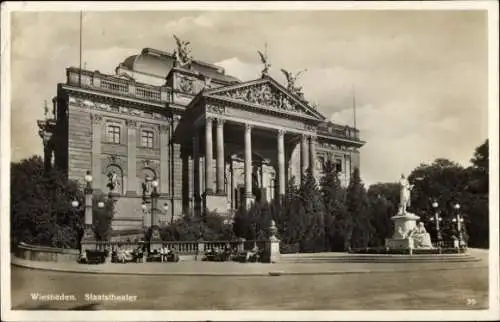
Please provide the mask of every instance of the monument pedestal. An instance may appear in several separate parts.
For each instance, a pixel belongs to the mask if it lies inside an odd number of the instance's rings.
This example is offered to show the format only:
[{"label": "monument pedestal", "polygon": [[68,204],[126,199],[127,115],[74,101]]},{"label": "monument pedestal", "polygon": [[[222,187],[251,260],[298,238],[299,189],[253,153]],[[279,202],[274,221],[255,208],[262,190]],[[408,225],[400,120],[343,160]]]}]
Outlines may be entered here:
[{"label": "monument pedestal", "polygon": [[414,249],[414,242],[412,238],[408,237],[409,233],[416,228],[416,222],[420,217],[408,212],[400,212],[396,216],[390,217],[394,222],[395,231],[392,238],[386,238],[385,243],[386,248],[395,249]]}]

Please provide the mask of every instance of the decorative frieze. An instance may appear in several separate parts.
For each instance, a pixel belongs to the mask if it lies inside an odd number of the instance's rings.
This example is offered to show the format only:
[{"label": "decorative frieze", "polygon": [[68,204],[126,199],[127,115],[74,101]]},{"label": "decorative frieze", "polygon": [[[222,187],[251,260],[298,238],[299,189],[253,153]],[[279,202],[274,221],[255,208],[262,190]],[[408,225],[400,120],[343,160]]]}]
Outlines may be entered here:
[{"label": "decorative frieze", "polygon": [[206,111],[209,112],[219,114],[224,114],[226,111],[225,106],[209,104],[207,104],[206,107]]},{"label": "decorative frieze", "polygon": [[96,110],[108,112],[137,117],[148,119],[168,121],[168,117],[160,113],[149,112],[140,110],[140,109],[121,106],[117,106],[100,102],[93,101],[89,100],[85,100],[80,98],[70,97],[69,99],[69,103],[85,109]]},{"label": "decorative frieze", "polygon": [[284,93],[267,83],[234,89],[218,93],[216,95],[251,103],[273,108],[288,110],[296,112],[303,113],[303,110]]}]

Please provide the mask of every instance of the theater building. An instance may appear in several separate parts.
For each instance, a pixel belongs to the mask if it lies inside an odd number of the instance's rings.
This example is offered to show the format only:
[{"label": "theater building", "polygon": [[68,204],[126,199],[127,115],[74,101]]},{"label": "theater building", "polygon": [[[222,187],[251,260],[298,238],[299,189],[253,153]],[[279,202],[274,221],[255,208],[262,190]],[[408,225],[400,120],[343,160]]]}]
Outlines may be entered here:
[{"label": "theater building", "polygon": [[228,214],[240,207],[247,207],[254,202],[270,200],[285,193],[289,181],[293,176],[298,184],[308,168],[319,181],[326,159],[332,160],[336,164],[342,184],[347,185],[351,172],[360,165],[359,149],[364,144],[357,129],[332,123],[321,114],[318,108],[310,105],[291,77],[285,85],[268,76],[268,64],[264,61],[264,71],[253,80],[245,82],[226,74],[224,68],[190,58],[185,47],[179,45],[174,54],[149,48],[126,59],[118,65],[113,76],[72,67],[67,68],[65,83],[58,84],[57,95],[53,100],[53,116],[38,122],[43,143],[46,166],[63,169],[70,179],[82,181],[87,171],[93,174],[93,189],[108,193],[109,174],[114,172],[117,183],[114,191],[117,201],[113,229],[124,234],[150,224],[143,208],[143,184],[148,176],[158,183],[158,224],[163,225],[188,212],[198,213],[207,210]]}]

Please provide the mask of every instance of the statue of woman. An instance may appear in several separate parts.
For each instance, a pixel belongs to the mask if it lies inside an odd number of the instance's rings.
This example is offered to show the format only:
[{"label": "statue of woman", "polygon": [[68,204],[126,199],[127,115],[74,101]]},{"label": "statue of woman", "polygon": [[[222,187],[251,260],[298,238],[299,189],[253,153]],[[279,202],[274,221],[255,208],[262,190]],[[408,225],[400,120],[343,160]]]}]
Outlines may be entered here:
[{"label": "statue of woman", "polygon": [[414,247],[417,248],[431,248],[433,247],[431,242],[430,235],[426,230],[423,222],[419,222],[417,226],[410,232],[409,237],[413,238],[414,242]]},{"label": "statue of woman", "polygon": [[400,209],[402,214],[406,213],[407,208],[410,206],[411,192],[413,185],[409,184],[408,180],[405,178],[404,174],[401,175],[400,184],[401,189],[400,192]]}]

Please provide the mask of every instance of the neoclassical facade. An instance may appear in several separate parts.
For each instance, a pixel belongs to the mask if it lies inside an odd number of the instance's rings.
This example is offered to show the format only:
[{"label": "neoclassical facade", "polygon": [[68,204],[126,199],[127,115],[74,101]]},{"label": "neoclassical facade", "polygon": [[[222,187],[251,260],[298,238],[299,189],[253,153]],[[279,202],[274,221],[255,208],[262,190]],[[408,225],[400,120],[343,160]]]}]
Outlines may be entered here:
[{"label": "neoclassical facade", "polygon": [[130,231],[150,224],[142,206],[142,184],[148,176],[158,181],[159,202],[159,224],[168,224],[176,217],[188,212],[198,213],[207,210],[227,214],[240,207],[247,207],[254,202],[267,201],[285,193],[289,180],[293,177],[298,184],[308,168],[319,181],[326,159],[336,164],[342,184],[347,185],[352,170],[360,164],[359,148],[363,146],[358,129],[329,122],[315,107],[309,104],[289,73],[288,84],[283,85],[268,75],[268,63],[263,59],[264,69],[257,79],[245,82],[226,74],[223,68],[189,58],[181,43],[174,54],[148,48],[143,49],[141,53],[127,58],[116,68],[115,75],[107,75],[94,71],[67,68],[67,82],[58,85],[57,95],[53,100],[53,116],[38,122],[44,146],[46,165],[63,169],[70,179],[82,181],[87,170],[93,174],[93,188],[107,193],[108,174],[115,173],[117,202],[113,228],[117,231]]}]

